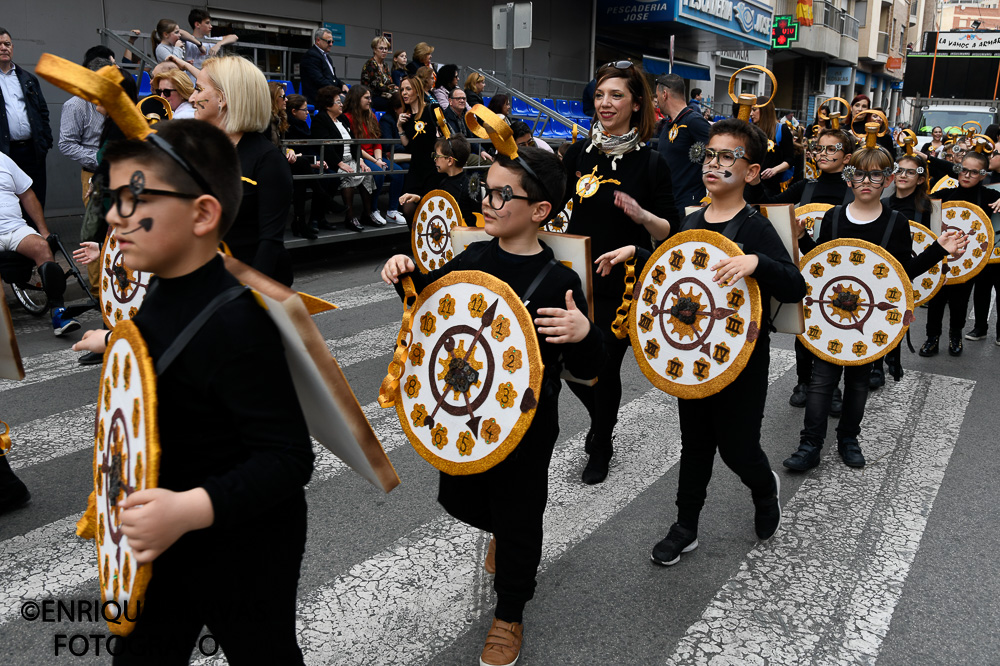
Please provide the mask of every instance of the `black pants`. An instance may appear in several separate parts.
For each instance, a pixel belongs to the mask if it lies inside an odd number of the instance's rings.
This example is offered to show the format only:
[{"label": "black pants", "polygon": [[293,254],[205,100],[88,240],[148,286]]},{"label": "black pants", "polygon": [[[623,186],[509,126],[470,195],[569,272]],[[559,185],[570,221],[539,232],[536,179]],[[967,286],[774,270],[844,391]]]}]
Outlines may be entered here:
[{"label": "black pants", "polygon": [[[260,517],[260,525],[247,525],[242,533],[232,529],[229,536],[209,535],[207,531],[189,532],[154,561],[151,578],[139,619],[133,632],[115,650],[114,664],[185,664],[202,653],[191,651],[197,646],[211,652],[212,641],[197,642],[204,625],[232,664],[304,664],[295,626],[297,586],[306,537],[306,508],[304,492],[292,501],[284,502],[285,511],[264,511]],[[268,535],[252,536],[264,527]]]},{"label": "black pants", "polygon": [[[985,331],[988,329],[988,322],[991,293],[996,292],[998,302],[1000,302],[1000,264],[987,264],[974,280],[975,284],[973,297],[975,320],[975,328]],[[998,323],[998,330],[1000,330],[1000,323]]]},{"label": "black pants", "polygon": [[595,322],[603,330],[606,355],[605,362],[598,375],[598,381],[594,386],[588,386],[574,382],[567,382],[568,387],[587,409],[591,422],[591,428],[597,436],[597,443],[609,441],[617,421],[622,395],[621,368],[625,354],[631,348],[628,338],[621,340],[616,337],[610,327],[614,319],[616,309],[621,302],[620,297],[617,303],[607,299],[599,300],[595,299]]},{"label": "black pants", "polygon": [[810,384],[813,370],[813,362],[816,357],[796,336],[794,344],[796,359],[797,384]]},{"label": "black pants", "polygon": [[506,622],[521,622],[525,605],[533,597],[542,550],[543,516],[547,500],[548,467],[558,434],[557,390],[556,398],[545,398],[551,408],[537,411],[531,426],[514,451],[503,461],[486,472],[464,476],[451,476],[441,472],[438,500],[450,515],[467,524],[493,534],[496,538],[494,589],[498,598],[495,617]]},{"label": "black pants", "polygon": [[840,381],[841,373],[844,375],[843,410],[836,429],[838,441],[858,438],[869,391],[869,381],[872,364],[853,366],[840,366],[815,357],[812,378],[808,392],[804,422],[804,427],[800,434],[800,441],[822,446],[826,436],[829,415],[833,394]]},{"label": "black pants", "polygon": [[949,336],[960,336],[965,326],[968,312],[969,298],[973,287],[972,280],[964,283],[943,286],[940,290],[928,304],[927,311],[926,336],[931,337],[941,336],[945,305],[949,307]]},{"label": "black pants", "polygon": [[[26,141],[11,142],[9,156],[32,180],[32,189],[44,209],[46,197],[46,162],[44,154],[40,158],[37,154],[33,138]],[[30,219],[26,215],[24,219]]]},{"label": "black pants", "polygon": [[732,383],[715,395],[700,399],[677,401],[682,445],[677,496],[678,522],[692,530],[697,529],[699,515],[707,495],[707,488],[712,474],[716,448],[724,462],[750,490],[753,498],[762,499],[773,495],[775,483],[767,457],[760,445],[760,433],[767,393],[769,354],[767,339],[759,342],[746,367]]}]

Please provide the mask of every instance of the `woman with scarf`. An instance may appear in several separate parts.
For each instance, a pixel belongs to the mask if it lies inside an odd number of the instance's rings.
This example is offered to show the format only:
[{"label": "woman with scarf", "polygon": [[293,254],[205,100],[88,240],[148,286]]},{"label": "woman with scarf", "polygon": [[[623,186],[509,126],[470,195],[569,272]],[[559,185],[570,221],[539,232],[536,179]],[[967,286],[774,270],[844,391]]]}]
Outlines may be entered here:
[{"label": "woman with scarf", "polygon": [[[590,236],[592,257],[596,257],[629,243],[651,249],[653,243],[664,240],[681,219],[675,207],[669,167],[661,154],[645,145],[655,127],[653,96],[643,71],[630,61],[619,61],[602,66],[597,72],[594,100],[596,112],[589,140],[575,143],[563,157],[568,177],[567,186],[573,205],[567,233]],[[606,276],[593,274],[594,320],[604,333],[607,359],[594,387],[572,382],[568,385],[585,406],[592,420],[585,447],[590,458],[582,477],[586,484],[600,483],[606,478],[613,451],[612,438],[622,394],[620,368],[630,342],[617,339],[610,329],[622,298],[625,268],[619,264]]]}]

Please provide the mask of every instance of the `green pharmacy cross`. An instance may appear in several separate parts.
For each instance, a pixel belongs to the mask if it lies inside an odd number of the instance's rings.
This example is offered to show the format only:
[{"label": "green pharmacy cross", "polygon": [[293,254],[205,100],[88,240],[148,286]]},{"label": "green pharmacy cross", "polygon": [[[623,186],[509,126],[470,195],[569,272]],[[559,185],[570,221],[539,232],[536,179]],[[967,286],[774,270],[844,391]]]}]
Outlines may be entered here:
[{"label": "green pharmacy cross", "polygon": [[798,41],[798,35],[799,23],[793,20],[793,16],[775,16],[772,29],[772,49],[779,49],[789,48],[792,42]]}]

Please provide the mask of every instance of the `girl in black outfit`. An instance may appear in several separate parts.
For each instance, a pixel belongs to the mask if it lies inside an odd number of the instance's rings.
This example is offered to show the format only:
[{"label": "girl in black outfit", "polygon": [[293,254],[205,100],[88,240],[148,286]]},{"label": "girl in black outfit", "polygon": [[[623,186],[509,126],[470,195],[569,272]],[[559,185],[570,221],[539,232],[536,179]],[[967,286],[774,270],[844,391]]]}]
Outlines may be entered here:
[{"label": "girl in black outfit", "polygon": [[[670,170],[662,154],[643,145],[651,135],[656,124],[651,91],[642,69],[631,63],[621,68],[613,66],[619,62],[602,67],[597,73],[595,122],[588,140],[575,143],[564,156],[568,193],[572,196],[573,210],[567,233],[590,236],[592,256],[597,257],[627,244],[650,248],[653,241],[662,241],[680,220],[673,198]],[[593,273],[594,323],[604,331],[608,357],[594,387],[572,382],[568,386],[587,408],[592,423],[585,444],[590,459],[583,473],[584,483],[598,484],[606,478],[613,451],[612,438],[622,394],[620,368],[630,342],[615,338],[610,328],[621,300],[625,268],[619,264],[606,276]]]},{"label": "girl in black outfit", "polygon": [[792,133],[787,128],[783,128],[778,138],[778,120],[773,102],[769,101],[766,105],[760,108],[754,108],[751,113],[751,121],[764,132],[768,140],[767,151],[761,163],[761,171],[760,178],[768,195],[774,196],[781,192],[781,183],[788,177],[786,173],[791,168],[795,159]]},{"label": "girl in black outfit", "polygon": [[[295,180],[293,188],[293,204],[294,216],[291,229],[294,234],[312,240],[318,237],[319,223],[328,208],[327,201],[327,193],[321,180]],[[308,140],[312,138],[310,127],[306,120],[309,113],[305,96],[290,94],[287,98],[289,127],[285,137],[290,140]],[[295,148],[299,156],[292,165],[293,175],[307,175],[316,174],[318,169],[322,166],[319,162],[319,148],[312,146],[300,146]],[[313,192],[310,208],[310,221],[306,224],[305,211],[306,190],[311,187]]]},{"label": "girl in black outfit", "polygon": [[[404,112],[397,117],[397,127],[402,144],[411,155],[409,166],[403,189],[406,194],[415,194],[421,197],[429,191],[435,188],[440,180],[432,157],[437,136],[437,126],[432,110],[425,103],[425,91],[421,82],[417,77],[412,76],[405,79],[400,87],[400,92],[404,105]],[[409,202],[404,206],[402,211],[407,220],[411,220],[417,206]]]}]

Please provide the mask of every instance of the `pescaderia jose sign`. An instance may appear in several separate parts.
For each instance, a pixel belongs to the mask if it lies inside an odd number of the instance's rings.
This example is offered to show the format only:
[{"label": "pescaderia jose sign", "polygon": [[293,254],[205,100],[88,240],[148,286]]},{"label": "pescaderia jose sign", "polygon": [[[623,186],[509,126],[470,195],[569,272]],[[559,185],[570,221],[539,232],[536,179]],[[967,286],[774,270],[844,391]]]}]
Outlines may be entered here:
[{"label": "pescaderia jose sign", "polygon": [[757,0],[672,0],[665,2],[657,0],[598,0],[598,22],[608,24],[628,24],[653,23],[673,21],[725,35],[768,49],[771,43],[773,8]]}]

